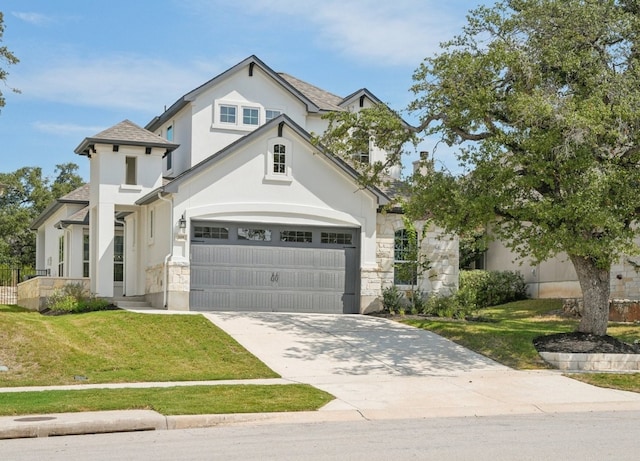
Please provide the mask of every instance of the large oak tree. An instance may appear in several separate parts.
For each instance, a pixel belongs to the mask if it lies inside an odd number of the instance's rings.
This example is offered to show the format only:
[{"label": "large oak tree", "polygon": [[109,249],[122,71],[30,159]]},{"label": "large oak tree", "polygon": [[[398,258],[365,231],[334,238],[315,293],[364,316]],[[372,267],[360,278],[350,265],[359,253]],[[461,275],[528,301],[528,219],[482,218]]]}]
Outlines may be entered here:
[{"label": "large oak tree", "polygon": [[[0,82],[5,83],[8,75],[6,68],[6,66],[17,64],[19,61],[17,57],[5,46],[0,46],[0,63],[4,64],[0,68]],[[4,13],[0,12],[0,44],[3,40],[4,28],[4,19],[3,14]],[[5,106],[5,99],[1,90],[0,91],[0,108]],[[11,90],[17,92],[16,88]]]},{"label": "large oak tree", "polygon": [[0,173],[0,182],[3,186],[3,192],[0,196],[0,264],[16,267],[32,267],[35,262],[35,233],[28,228],[35,218],[56,199],[74,190],[84,184],[83,180],[77,173],[78,167],[75,163],[57,164],[54,178],[43,177],[41,167],[24,167],[10,173]]},{"label": "large oak tree", "polygon": [[[494,234],[520,255],[541,261],[565,251],[575,267],[584,297],[584,309],[578,331],[606,335],[608,320],[611,264],[620,256],[635,252],[640,204],[640,0],[506,0],[489,7],[481,7],[471,12],[460,35],[442,45],[440,54],[426,59],[415,72],[413,89],[416,98],[409,108],[421,116],[420,133],[439,136],[450,146],[459,146],[457,157],[465,173],[457,175],[428,165],[428,173],[414,175],[407,211],[416,218],[428,213],[447,230],[466,233],[488,223]],[[369,136],[385,136],[374,123],[368,125]],[[347,116],[333,122],[339,124],[349,121]],[[355,123],[349,133],[361,129]],[[331,149],[332,138],[326,140]]]}]

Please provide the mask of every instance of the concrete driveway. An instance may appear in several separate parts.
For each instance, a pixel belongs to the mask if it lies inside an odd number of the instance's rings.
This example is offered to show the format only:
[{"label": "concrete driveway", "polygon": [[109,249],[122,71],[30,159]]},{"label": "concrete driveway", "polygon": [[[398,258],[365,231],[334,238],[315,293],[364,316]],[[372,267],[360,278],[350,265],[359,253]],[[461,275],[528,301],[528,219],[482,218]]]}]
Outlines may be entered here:
[{"label": "concrete driveway", "polygon": [[596,388],[565,377],[555,371],[515,371],[430,332],[420,330],[385,319],[365,316],[265,313],[205,313],[206,317],[224,330],[286,380],[311,384],[334,395],[336,399],[320,411],[358,410],[365,419],[481,415],[575,411],[640,409],[640,394]]}]

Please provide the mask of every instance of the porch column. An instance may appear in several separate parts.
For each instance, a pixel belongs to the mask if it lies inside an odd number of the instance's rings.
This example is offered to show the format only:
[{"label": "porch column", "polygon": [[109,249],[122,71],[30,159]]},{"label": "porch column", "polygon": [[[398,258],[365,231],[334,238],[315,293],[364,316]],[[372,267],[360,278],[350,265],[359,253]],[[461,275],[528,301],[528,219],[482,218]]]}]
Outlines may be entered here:
[{"label": "porch column", "polygon": [[113,265],[114,249],[114,215],[115,207],[113,203],[100,203],[98,207],[95,207],[91,210],[92,216],[91,228],[92,232],[90,245],[91,247],[91,291],[101,297],[113,297],[114,291],[114,269]]}]

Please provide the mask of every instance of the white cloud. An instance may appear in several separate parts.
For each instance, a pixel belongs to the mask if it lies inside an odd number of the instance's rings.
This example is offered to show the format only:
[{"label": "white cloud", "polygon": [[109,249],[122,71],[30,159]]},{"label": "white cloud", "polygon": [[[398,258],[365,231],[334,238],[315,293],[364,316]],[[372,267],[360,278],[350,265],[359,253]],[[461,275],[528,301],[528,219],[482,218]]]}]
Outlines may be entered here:
[{"label": "white cloud", "polygon": [[12,12],[12,15],[24,21],[38,26],[46,24],[52,22],[53,20],[52,18],[42,14],[33,12]]},{"label": "white cloud", "polygon": [[65,123],[46,122],[38,121],[33,124],[35,129],[41,132],[60,136],[77,135],[87,135],[87,133],[93,134],[102,131],[108,127],[98,126],[90,126],[77,124]]},{"label": "white cloud", "polygon": [[70,58],[44,63],[45,73],[35,69],[28,74],[16,75],[16,84],[21,90],[24,97],[82,106],[132,110],[155,114],[162,112],[164,103],[168,106],[188,91],[215,75],[215,70],[197,63],[192,66],[179,67],[169,62],[132,55],[116,55],[90,59]]},{"label": "white cloud", "polygon": [[[426,57],[437,52],[440,42],[453,38],[465,21],[465,15],[469,6],[465,0],[451,0],[445,3],[438,0],[395,0],[391,2],[376,0],[328,0],[310,3],[297,0],[265,0],[258,2],[251,0],[235,0],[234,7],[260,15],[275,16],[288,16],[299,23],[311,23],[314,27],[308,27],[309,38],[319,46],[325,46],[352,58],[377,62],[382,65],[408,65],[414,67]],[[217,9],[227,2],[217,1]]]}]

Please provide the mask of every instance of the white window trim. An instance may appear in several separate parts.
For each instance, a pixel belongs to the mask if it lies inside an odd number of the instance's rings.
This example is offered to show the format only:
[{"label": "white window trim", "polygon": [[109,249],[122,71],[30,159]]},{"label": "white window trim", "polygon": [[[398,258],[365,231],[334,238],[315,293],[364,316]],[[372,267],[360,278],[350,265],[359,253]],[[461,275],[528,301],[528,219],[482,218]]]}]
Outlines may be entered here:
[{"label": "white window trim", "polygon": [[[265,117],[260,113],[262,112],[260,107],[259,106],[249,105],[244,105],[242,106],[241,107],[241,115],[242,119],[239,124],[245,127],[257,127],[261,125],[261,120]],[[250,110],[256,110],[258,114],[258,120],[256,124],[245,124],[244,121],[244,113],[245,109]]]},{"label": "white window trim", "polygon": [[[278,137],[276,138],[272,138],[267,141],[267,149],[265,171],[265,175],[264,180],[268,182],[289,183],[293,181],[292,172],[293,145],[291,141],[285,138]],[[274,145],[281,144],[285,146],[285,173],[273,173],[274,159]]]},{"label": "white window trim", "polygon": [[[221,129],[230,129],[244,131],[252,131],[264,124],[265,118],[265,109],[260,104],[245,100],[219,99],[215,99],[213,103],[212,128]],[[221,107],[235,107],[236,111],[236,119],[235,123],[225,122],[221,122],[220,119]],[[258,111],[258,124],[244,124],[244,109],[254,109]]]}]

